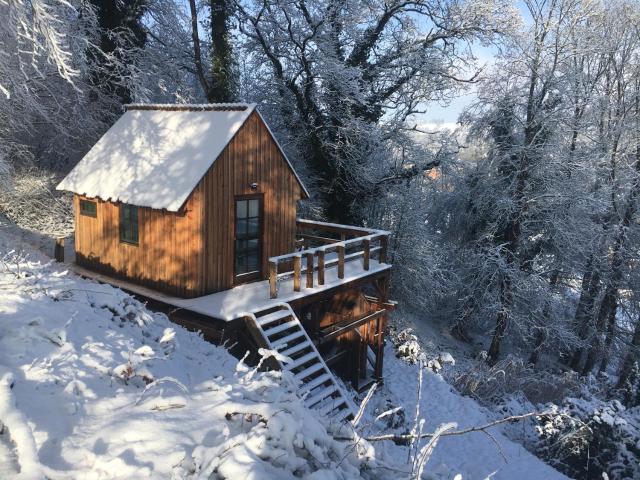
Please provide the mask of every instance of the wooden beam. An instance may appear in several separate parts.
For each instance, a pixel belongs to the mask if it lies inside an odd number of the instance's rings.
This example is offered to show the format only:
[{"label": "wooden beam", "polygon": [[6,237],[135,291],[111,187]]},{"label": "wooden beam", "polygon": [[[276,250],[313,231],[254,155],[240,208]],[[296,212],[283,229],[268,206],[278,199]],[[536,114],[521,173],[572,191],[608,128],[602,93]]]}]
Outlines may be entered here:
[{"label": "wooden beam", "polygon": [[269,274],[270,294],[270,298],[277,298],[277,262],[273,261],[269,261]]},{"label": "wooden beam", "polygon": [[[253,319],[249,317],[244,317],[245,330],[249,333],[250,337],[255,343],[259,348],[263,348],[268,349],[269,347],[263,336],[259,331]],[[280,370],[280,366],[273,356],[265,359],[265,364],[263,364],[263,368],[265,366],[270,370]]]},{"label": "wooden beam", "polygon": [[326,359],[325,362],[328,366],[334,365],[342,359],[349,353],[348,350],[343,350],[339,352]]},{"label": "wooden beam", "polygon": [[335,224],[320,222],[298,218],[296,221],[297,230],[313,230],[324,231],[333,233],[350,235],[356,237],[383,232],[379,230],[355,226]]},{"label": "wooden beam", "polygon": [[337,249],[338,255],[338,276],[339,280],[344,278],[345,264],[345,246],[343,245],[338,245]]},{"label": "wooden beam", "polygon": [[369,239],[364,239],[363,242],[364,251],[363,252],[363,266],[364,270],[368,271],[370,268],[370,243],[371,243]]},{"label": "wooden beam", "polygon": [[392,311],[396,309],[397,305],[397,301],[389,300],[385,302],[382,301],[377,297],[367,295],[363,295],[368,302],[377,304],[378,305],[388,311]]},{"label": "wooden beam", "polygon": [[324,250],[318,250],[317,254],[318,258],[318,284],[320,285],[324,285],[325,283],[325,254]]},{"label": "wooden beam", "polygon": [[306,288],[313,288],[313,282],[314,262],[314,253],[306,253]]},{"label": "wooden beam", "polygon": [[293,258],[294,268],[294,278],[293,276],[294,290],[297,292],[301,290],[301,256],[296,256]]},{"label": "wooden beam", "polygon": [[380,243],[379,262],[382,263],[386,263],[387,259],[388,240],[388,236],[385,235],[380,237]]},{"label": "wooden beam", "polygon": [[380,310],[365,316],[359,319],[347,324],[340,327],[338,329],[319,337],[319,343],[322,344],[327,342],[347,332],[351,331],[360,326],[380,317],[387,312],[384,310]]},{"label": "wooden beam", "polygon": [[[386,326],[386,315],[383,315],[378,317],[376,321],[376,332],[375,336],[376,340],[375,351],[376,349],[376,355],[375,376],[377,381],[381,381],[383,374],[383,365],[384,343],[384,330]],[[382,312],[386,314],[386,310]]]},{"label": "wooden beam", "polygon": [[308,234],[298,234],[298,236],[302,239],[306,241],[315,241],[319,243],[326,244],[331,244],[336,243],[340,240],[338,239],[325,237]]}]

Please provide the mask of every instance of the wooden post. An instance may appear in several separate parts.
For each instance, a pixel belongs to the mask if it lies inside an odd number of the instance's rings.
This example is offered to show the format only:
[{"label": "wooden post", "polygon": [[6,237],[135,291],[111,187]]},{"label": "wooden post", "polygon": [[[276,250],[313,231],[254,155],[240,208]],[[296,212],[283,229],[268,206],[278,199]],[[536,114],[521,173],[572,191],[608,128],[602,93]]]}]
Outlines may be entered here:
[{"label": "wooden post", "polygon": [[364,249],[363,254],[363,266],[364,270],[368,271],[370,268],[370,243],[371,243],[369,239],[364,239],[363,242]]},{"label": "wooden post", "polygon": [[357,391],[359,387],[359,375],[360,367],[359,363],[360,359],[359,350],[360,350],[361,340],[358,336],[356,330],[354,330],[349,333],[349,340],[353,346],[351,349],[351,361],[353,362],[352,379],[352,387]]},{"label": "wooden post", "polygon": [[338,245],[337,249],[338,253],[338,278],[342,279],[344,278],[345,260],[345,246],[343,245]]},{"label": "wooden post", "polygon": [[376,358],[375,371],[375,375],[377,382],[381,381],[382,377],[383,367],[384,339],[384,315],[376,318],[376,326],[374,338]]},{"label": "wooden post", "polygon": [[54,257],[57,262],[64,262],[64,249],[65,239],[63,238],[56,238],[54,250]]},{"label": "wooden post", "polygon": [[387,258],[388,238],[388,237],[389,236],[385,235],[380,237],[380,251],[379,262],[382,263],[386,263]]},{"label": "wooden post", "polygon": [[[384,314],[377,318],[376,329],[376,359],[375,374],[378,382],[382,382],[383,372],[384,342],[384,337],[387,320],[386,310]],[[378,284],[379,299],[382,305],[383,304],[389,301],[389,276],[388,273],[378,280],[377,284]]]},{"label": "wooden post", "polygon": [[365,380],[368,366],[368,356],[369,344],[368,340],[369,334],[369,322],[359,328],[365,332],[361,332],[361,349],[360,347],[361,355],[361,359],[360,361],[361,365],[360,378]]},{"label": "wooden post", "polygon": [[294,291],[298,292],[301,288],[301,256],[297,255],[294,258]]},{"label": "wooden post", "polygon": [[277,261],[269,261],[269,274],[270,294],[270,298],[277,298]]},{"label": "wooden post", "polygon": [[317,251],[318,261],[318,284],[320,285],[324,285],[325,281],[325,276],[324,278],[325,270],[325,251],[323,250],[319,250]]},{"label": "wooden post", "polygon": [[314,253],[306,253],[306,288],[313,288],[313,283],[314,263]]}]

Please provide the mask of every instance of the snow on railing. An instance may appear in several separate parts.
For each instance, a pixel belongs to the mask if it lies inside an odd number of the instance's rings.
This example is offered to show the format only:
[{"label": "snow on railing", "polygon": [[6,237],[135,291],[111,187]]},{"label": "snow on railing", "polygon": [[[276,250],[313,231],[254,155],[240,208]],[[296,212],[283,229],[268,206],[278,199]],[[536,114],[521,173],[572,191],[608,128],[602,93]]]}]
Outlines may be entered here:
[{"label": "snow on railing", "polygon": [[[293,291],[300,291],[303,272],[306,278],[306,287],[311,289],[314,285],[314,272],[317,271],[317,285],[325,285],[325,269],[337,265],[337,274],[339,279],[344,279],[345,263],[361,258],[363,259],[362,266],[363,270],[368,271],[372,254],[378,253],[378,263],[386,263],[389,231],[315,221],[303,219],[297,219],[298,230],[323,232],[323,235],[304,233],[298,235],[302,242],[302,250],[269,258],[269,272],[270,298],[278,298],[278,277],[293,275]],[[278,271],[279,264],[292,261],[293,267],[283,272]],[[327,259],[327,253],[336,252],[337,258]],[[326,233],[340,235],[340,239],[324,236]],[[323,244],[316,247],[308,247],[311,242]],[[346,254],[348,248],[357,250]],[[303,256],[306,261],[303,269],[302,262]],[[371,245],[378,242],[377,246]],[[346,238],[350,236],[355,238]]]}]

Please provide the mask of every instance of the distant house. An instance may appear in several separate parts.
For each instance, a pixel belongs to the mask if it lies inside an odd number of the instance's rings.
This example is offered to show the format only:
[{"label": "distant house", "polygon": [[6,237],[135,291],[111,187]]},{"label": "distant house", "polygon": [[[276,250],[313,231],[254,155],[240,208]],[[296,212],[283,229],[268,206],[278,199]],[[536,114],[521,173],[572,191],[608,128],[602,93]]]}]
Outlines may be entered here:
[{"label": "distant house", "polygon": [[291,370],[307,387],[308,400],[317,406],[344,399],[334,410],[344,417],[351,411],[327,366],[332,366],[357,388],[382,378],[382,350],[387,310],[392,307],[388,300],[389,265],[385,256],[389,232],[297,219],[297,202],[310,196],[262,116],[253,104],[211,104],[203,105],[131,105],[57,187],[74,193],[76,266],[89,276],[118,285],[135,293],[207,318],[201,330],[224,322],[224,335],[237,331],[236,339],[285,353],[294,363],[275,362],[277,367]]}]

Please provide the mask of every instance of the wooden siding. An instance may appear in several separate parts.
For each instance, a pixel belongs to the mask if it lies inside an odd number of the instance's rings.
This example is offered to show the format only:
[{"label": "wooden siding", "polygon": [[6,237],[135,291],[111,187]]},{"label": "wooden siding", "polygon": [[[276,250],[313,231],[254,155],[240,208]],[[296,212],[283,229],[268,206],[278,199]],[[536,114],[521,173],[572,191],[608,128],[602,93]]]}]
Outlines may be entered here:
[{"label": "wooden siding", "polygon": [[139,241],[137,245],[121,242],[119,236],[119,204],[97,200],[97,214],[96,218],[84,216],[79,213],[79,200],[84,198],[76,195],[74,201],[76,226],[75,235],[76,263],[106,274],[133,280],[144,285],[181,297],[188,297],[200,294],[203,275],[202,256],[202,193],[200,189],[196,189],[180,212],[170,212],[142,207],[138,209]]},{"label": "wooden siding", "polygon": [[[234,213],[236,195],[263,194],[263,214],[262,272],[261,279],[266,279],[268,274],[268,258],[293,251],[295,247],[296,217],[297,201],[302,198],[303,191],[260,117],[254,111],[203,179],[204,203],[207,214],[204,226],[205,236],[205,292],[212,292],[230,289],[234,284]],[[257,183],[257,189],[251,190],[251,183]]]},{"label": "wooden siding", "polygon": [[[74,195],[76,260],[79,265],[110,275],[128,279],[163,292],[182,297],[193,297],[228,289],[234,285],[234,212],[236,196],[257,193],[263,195],[263,220],[262,279],[266,278],[268,257],[293,251],[295,245],[296,211],[297,201],[303,197],[302,189],[260,117],[254,112],[201,180],[179,212],[171,212],[140,207],[138,211],[139,220],[139,244],[135,245],[119,242],[119,204],[97,199],[97,218],[79,215],[79,200],[86,198]],[[259,184],[256,190],[251,189],[252,182]]]}]

